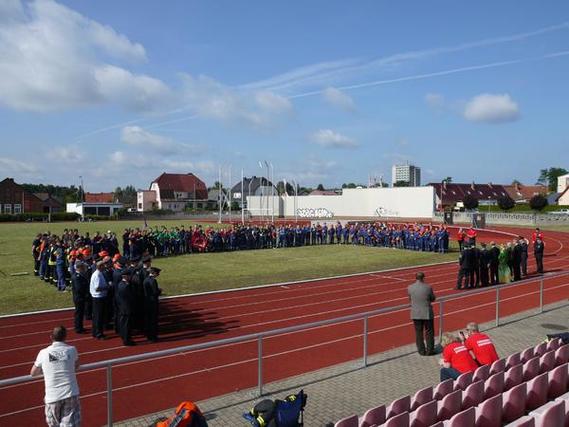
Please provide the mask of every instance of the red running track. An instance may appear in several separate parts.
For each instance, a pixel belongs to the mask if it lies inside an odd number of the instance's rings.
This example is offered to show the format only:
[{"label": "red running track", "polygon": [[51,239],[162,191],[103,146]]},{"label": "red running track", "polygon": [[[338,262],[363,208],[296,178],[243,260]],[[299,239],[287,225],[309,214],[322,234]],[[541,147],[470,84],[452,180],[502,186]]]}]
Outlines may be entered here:
[{"label": "red running track", "polygon": [[[407,303],[406,289],[417,271],[416,267],[385,272],[371,273],[285,285],[167,299],[161,304],[161,342],[152,345],[139,338],[137,347],[123,347],[115,334],[105,341],[95,341],[88,335],[77,335],[71,332],[68,341],[79,349],[81,363],[89,363],[113,358],[233,337],[370,311]],[[113,369],[114,421],[127,419],[173,407],[182,400],[197,401],[235,391],[254,387],[257,383],[257,341],[121,365]],[[359,320],[266,338],[263,344],[263,376],[266,383],[340,363],[361,358],[363,322]],[[39,350],[49,344],[49,331],[56,324],[65,324],[72,332],[72,310],[0,318],[0,379],[27,374]],[[465,298],[445,303],[444,330],[456,330],[472,320],[489,321],[495,318],[495,291],[468,296],[467,291],[454,291],[457,269],[455,263],[423,267],[428,280],[438,297],[461,293]],[[28,383],[0,388],[0,425],[19,425],[23,419],[43,420],[43,379]],[[369,318],[368,353],[373,354],[413,342],[414,334],[407,309]],[[83,419],[86,426],[104,425],[106,420],[106,379],[104,370],[79,372]],[[501,290],[500,316],[505,316],[539,306],[539,280]],[[547,271],[569,271],[569,233],[547,232],[545,265]],[[569,276],[545,279],[544,304],[569,298]],[[516,234],[528,234],[528,230],[509,228],[503,230]],[[486,233],[485,238],[498,240],[506,237]],[[529,274],[536,269],[530,255]]]}]

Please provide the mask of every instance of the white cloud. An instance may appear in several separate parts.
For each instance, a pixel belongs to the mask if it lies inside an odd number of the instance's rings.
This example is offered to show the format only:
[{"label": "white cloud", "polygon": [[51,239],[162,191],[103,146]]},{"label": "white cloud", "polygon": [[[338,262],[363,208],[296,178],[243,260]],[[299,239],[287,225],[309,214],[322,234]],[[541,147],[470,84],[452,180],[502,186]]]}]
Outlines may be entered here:
[{"label": "white cloud", "polygon": [[10,158],[0,157],[0,169],[3,174],[14,174],[29,175],[34,174],[38,172],[38,168],[33,164],[29,162],[24,162],[14,159]]},{"label": "white cloud", "polygon": [[471,99],[466,105],[464,111],[464,118],[470,121],[492,123],[501,123],[514,121],[518,119],[520,115],[519,107],[511,98],[509,94],[481,94]]},{"label": "white cloud", "polygon": [[354,140],[346,136],[336,132],[330,129],[321,129],[311,135],[311,138],[314,143],[323,147],[330,148],[355,148],[360,145]]},{"label": "white cloud", "polygon": [[177,154],[198,154],[206,150],[206,148],[202,146],[179,143],[175,141],[171,138],[150,132],[138,126],[125,126],[121,132],[121,141],[126,144],[143,148],[149,148],[164,155]]},{"label": "white cloud", "polygon": [[82,161],[84,158],[84,153],[76,146],[57,146],[59,147],[54,147],[49,150],[47,156],[49,159],[60,162],[69,163],[74,163]]},{"label": "white cloud", "polygon": [[344,92],[336,88],[332,87],[329,87],[324,90],[323,95],[324,99],[331,105],[347,111],[353,111],[356,109],[354,101],[351,97]]},{"label": "white cloud", "polygon": [[87,18],[65,6],[50,0],[37,0],[25,3],[12,1],[2,3],[0,10],[0,84],[1,103],[16,110],[40,111],[52,111],[111,102],[139,111],[152,108],[169,100],[170,90],[160,81],[144,75],[136,75],[125,69],[108,63],[109,57],[116,61],[145,61],[146,53],[142,45],[132,42],[125,36],[108,27]]},{"label": "white cloud", "polygon": [[268,111],[272,111],[277,113],[290,112],[293,108],[292,104],[290,100],[282,96],[269,91],[261,91],[256,93],[255,98],[258,105],[263,109]]},{"label": "white cloud", "polygon": [[443,95],[438,93],[427,93],[424,99],[426,104],[430,107],[434,109],[439,109],[445,106],[445,99]]}]

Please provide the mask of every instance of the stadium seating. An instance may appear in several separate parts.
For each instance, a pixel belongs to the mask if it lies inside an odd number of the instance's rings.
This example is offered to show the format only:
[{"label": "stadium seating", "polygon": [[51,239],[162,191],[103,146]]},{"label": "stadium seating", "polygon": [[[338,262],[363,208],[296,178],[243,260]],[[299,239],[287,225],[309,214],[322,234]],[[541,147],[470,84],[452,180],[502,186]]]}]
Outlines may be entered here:
[{"label": "stadium seating", "polygon": [[434,386],[420,389],[411,396],[403,396],[386,405],[370,408],[361,418],[354,414],[337,422],[334,427],[467,427],[532,426],[536,427],[557,426],[569,427],[569,344],[563,346],[560,340],[552,340],[513,354],[488,366],[479,368],[473,373],[463,374],[455,380],[446,380]]}]

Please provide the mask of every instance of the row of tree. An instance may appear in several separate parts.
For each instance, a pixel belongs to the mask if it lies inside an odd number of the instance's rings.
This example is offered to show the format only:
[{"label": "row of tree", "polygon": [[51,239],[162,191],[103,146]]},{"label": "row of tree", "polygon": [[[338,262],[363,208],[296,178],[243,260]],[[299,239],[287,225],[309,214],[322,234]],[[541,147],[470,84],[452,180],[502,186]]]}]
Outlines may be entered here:
[{"label": "row of tree", "polygon": [[[538,194],[532,197],[529,202],[529,205],[532,210],[539,211],[543,210],[548,204],[547,198],[544,195]],[[503,211],[508,211],[515,207],[515,201],[511,198],[507,196],[502,196],[497,199],[497,204]],[[466,195],[463,200],[463,204],[465,209],[469,210],[473,210],[479,207],[479,200],[475,197],[471,195]]]}]

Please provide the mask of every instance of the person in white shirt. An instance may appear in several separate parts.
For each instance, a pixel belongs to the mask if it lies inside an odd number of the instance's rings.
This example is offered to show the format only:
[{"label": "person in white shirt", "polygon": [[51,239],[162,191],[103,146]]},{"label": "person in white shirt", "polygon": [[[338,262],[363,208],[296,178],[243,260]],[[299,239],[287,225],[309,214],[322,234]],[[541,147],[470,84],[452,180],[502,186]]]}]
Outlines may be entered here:
[{"label": "person in white shirt", "polygon": [[47,425],[51,427],[77,427],[81,425],[81,413],[79,397],[79,389],[76,377],[76,372],[79,367],[78,353],[75,347],[65,343],[67,332],[65,326],[59,326],[53,329],[52,338],[52,344],[39,352],[35,362],[31,369],[30,375],[34,377],[39,376],[43,373],[45,385],[45,414]]},{"label": "person in white shirt", "polygon": [[103,272],[108,265],[103,261],[98,261],[96,265],[96,270],[92,275],[90,281],[90,293],[92,297],[93,312],[92,327],[92,336],[98,339],[104,339],[105,311],[107,296],[109,286]]}]

